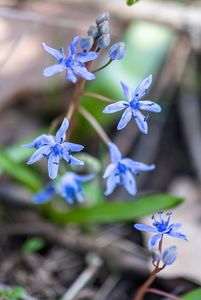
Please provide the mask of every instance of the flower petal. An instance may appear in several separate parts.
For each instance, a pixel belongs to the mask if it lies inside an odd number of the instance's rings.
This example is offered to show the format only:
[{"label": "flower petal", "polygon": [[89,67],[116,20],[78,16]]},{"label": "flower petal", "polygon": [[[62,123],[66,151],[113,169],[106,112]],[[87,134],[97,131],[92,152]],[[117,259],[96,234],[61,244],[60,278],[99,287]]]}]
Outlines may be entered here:
[{"label": "flower petal", "polygon": [[114,174],[116,171],[116,164],[114,163],[109,164],[106,168],[103,176],[103,178],[106,178],[112,175],[114,175]]},{"label": "flower petal", "polygon": [[106,183],[106,191],[104,193],[105,196],[107,196],[109,195],[113,192],[116,187],[120,182],[119,176],[111,176],[107,178]]},{"label": "flower petal", "polygon": [[176,238],[182,239],[187,241],[187,239],[185,235],[181,233],[177,232],[169,232],[171,233],[166,233],[170,236]]},{"label": "flower petal", "polygon": [[144,101],[139,101],[139,109],[149,111],[158,113],[161,112],[161,108],[160,105],[159,105],[156,103],[152,101],[146,100]]},{"label": "flower petal", "polygon": [[66,78],[70,81],[74,83],[76,83],[77,79],[77,78],[73,73],[71,69],[67,68],[66,74]]},{"label": "flower petal", "polygon": [[122,178],[123,184],[128,192],[129,194],[134,195],[137,193],[136,181],[135,181],[134,177],[130,171],[126,171],[126,173],[124,174],[122,174]]},{"label": "flower petal", "polygon": [[55,142],[53,137],[52,136],[43,134],[44,135],[41,135],[35,139],[31,142],[27,144],[23,145],[23,147],[28,148],[37,148],[37,149],[42,146],[47,145],[54,144]]},{"label": "flower petal", "polygon": [[87,70],[85,67],[80,67],[82,66],[75,65],[72,69],[74,73],[78,75],[86,80],[91,80],[95,79],[95,75]]},{"label": "flower petal", "polygon": [[160,233],[155,235],[149,240],[149,246],[148,244],[149,249],[151,249],[157,246],[162,237],[162,233],[161,235]]},{"label": "flower petal", "polygon": [[53,185],[52,184],[48,184],[45,188],[34,195],[33,200],[34,203],[39,204],[47,203],[50,199],[51,200],[55,193],[55,190]]},{"label": "flower petal", "polygon": [[141,162],[135,161],[129,158],[123,158],[121,161],[129,168],[130,168],[133,173],[135,173],[139,171],[151,171],[155,169],[155,165],[153,164],[151,165],[145,164]]},{"label": "flower petal", "polygon": [[27,163],[28,164],[32,164],[44,157],[48,152],[50,150],[50,146],[48,144],[47,146],[43,146],[36,150],[32,156],[30,158]]},{"label": "flower petal", "polygon": [[140,111],[135,109],[134,112],[133,116],[136,122],[138,127],[142,133],[147,134],[148,132],[148,125],[145,117]]},{"label": "flower petal", "polygon": [[56,139],[57,143],[61,144],[62,143],[65,141],[66,137],[66,132],[69,126],[69,122],[67,118],[64,118],[64,119],[61,125],[56,134]]},{"label": "flower petal", "polygon": [[126,82],[122,81],[120,81],[123,91],[125,98],[129,101],[131,101],[133,97],[132,98],[132,93],[130,88]]},{"label": "flower petal", "polygon": [[168,233],[170,229],[170,231],[171,231],[175,231],[174,232],[179,230],[181,228],[181,224],[179,223],[173,223],[175,224],[171,224],[168,229]]},{"label": "flower petal", "polygon": [[157,229],[155,227],[147,225],[141,224],[135,224],[133,225],[135,229],[142,231],[150,232],[155,233],[157,232]]},{"label": "flower petal", "polygon": [[57,59],[58,61],[62,59],[63,57],[62,53],[56,49],[49,47],[47,44],[43,43],[42,44],[42,45],[45,51],[47,52]]},{"label": "flower petal", "polygon": [[80,39],[80,38],[81,37],[77,36],[75,37],[74,37],[73,41],[71,43],[68,48],[68,54],[70,56],[68,57],[73,56],[76,54],[76,50],[78,43]]},{"label": "flower petal", "polygon": [[66,142],[62,144],[62,146],[66,151],[79,152],[82,150],[83,150],[84,146],[83,146],[79,144],[68,142]]},{"label": "flower petal", "polygon": [[51,179],[55,179],[58,173],[59,165],[60,158],[59,155],[55,155],[54,152],[52,152],[49,157],[48,160],[48,170],[49,176]]},{"label": "flower petal", "polygon": [[64,65],[60,64],[54,64],[56,65],[52,65],[48,67],[43,71],[43,75],[47,77],[50,77],[65,70],[66,67]]},{"label": "flower petal", "polygon": [[115,163],[119,162],[120,158],[121,160],[122,155],[118,148],[114,143],[110,142],[108,144],[110,153],[110,157],[112,162]]},{"label": "flower petal", "polygon": [[122,115],[122,116],[118,124],[117,129],[120,130],[126,127],[126,126],[131,119],[133,114],[131,109],[129,108],[127,108]]},{"label": "flower petal", "polygon": [[69,164],[72,164],[80,166],[84,165],[84,162],[76,158],[71,155],[70,154],[70,159]]},{"label": "flower petal", "polygon": [[98,57],[99,53],[98,53],[94,51],[89,51],[91,52],[79,52],[77,55],[77,59],[82,63],[83,63],[94,60]]},{"label": "flower petal", "polygon": [[82,175],[74,174],[75,175],[75,179],[81,182],[86,182],[91,180],[95,178],[95,174]]},{"label": "flower petal", "polygon": [[124,101],[118,101],[118,102],[111,104],[110,104],[104,108],[103,113],[109,114],[112,113],[119,111],[126,108],[127,106],[128,108],[128,103]]},{"label": "flower petal", "polygon": [[137,87],[134,92],[134,96],[137,100],[138,99],[142,97],[147,94],[148,89],[150,86],[152,82],[152,76],[151,74],[145,78]]}]

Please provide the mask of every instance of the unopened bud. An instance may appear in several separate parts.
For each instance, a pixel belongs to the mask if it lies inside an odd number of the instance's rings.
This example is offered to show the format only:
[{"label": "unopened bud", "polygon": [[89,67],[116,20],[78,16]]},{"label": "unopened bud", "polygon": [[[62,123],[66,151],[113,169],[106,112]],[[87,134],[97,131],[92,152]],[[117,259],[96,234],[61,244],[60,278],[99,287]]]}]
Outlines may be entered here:
[{"label": "unopened bud", "polygon": [[113,60],[122,60],[125,56],[126,52],[125,48],[125,44],[122,42],[118,42],[120,43],[115,43],[109,50],[109,57]]},{"label": "unopened bud", "polygon": [[98,28],[95,26],[91,25],[88,29],[87,33],[88,35],[89,36],[95,37],[94,38],[98,36]]},{"label": "unopened bud", "polygon": [[107,12],[105,13],[103,13],[97,16],[96,20],[96,24],[98,25],[103,22],[105,21],[109,21],[109,13]]},{"label": "unopened bud", "polygon": [[164,250],[162,256],[162,260],[164,264],[165,265],[169,265],[173,264],[177,257],[177,250],[175,246],[171,246],[173,247],[170,247]]},{"label": "unopened bud", "polygon": [[101,35],[98,39],[98,47],[101,48],[106,48],[110,43],[110,34],[105,34]]},{"label": "unopened bud", "polygon": [[93,45],[94,41],[93,37],[91,36],[87,36],[89,37],[84,37],[80,38],[80,47],[84,50],[90,50]]},{"label": "unopened bud", "polygon": [[98,31],[99,35],[106,34],[110,33],[109,32],[109,25],[108,21],[105,21],[101,23],[98,25]]},{"label": "unopened bud", "polygon": [[155,264],[159,262],[160,260],[160,253],[158,252],[153,252],[152,255],[152,263]]}]

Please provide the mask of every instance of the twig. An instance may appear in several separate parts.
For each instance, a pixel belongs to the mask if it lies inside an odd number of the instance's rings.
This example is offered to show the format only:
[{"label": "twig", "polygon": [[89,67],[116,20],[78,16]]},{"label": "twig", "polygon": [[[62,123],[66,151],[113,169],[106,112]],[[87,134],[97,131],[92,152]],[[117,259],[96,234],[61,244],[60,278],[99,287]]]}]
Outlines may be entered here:
[{"label": "twig", "polygon": [[86,92],[82,95],[85,96],[86,96],[98,99],[108,103],[113,103],[116,101],[107,97],[103,96],[102,95],[91,92]]},{"label": "twig", "polygon": [[166,292],[153,288],[149,288],[148,290],[147,288],[147,292],[163,296],[173,300],[182,300],[182,298],[176,296]]},{"label": "twig", "polygon": [[115,275],[113,274],[109,276],[98,291],[95,296],[94,300],[99,300],[108,299],[108,297],[111,292],[117,284],[118,283],[120,279],[120,275]]},{"label": "twig", "polygon": [[95,255],[94,254],[90,254],[93,256],[90,258],[89,265],[80,275],[69,289],[64,295],[62,298],[62,300],[74,300],[81,290],[91,282],[91,281],[95,279],[98,274],[98,272],[103,263],[101,259]]}]

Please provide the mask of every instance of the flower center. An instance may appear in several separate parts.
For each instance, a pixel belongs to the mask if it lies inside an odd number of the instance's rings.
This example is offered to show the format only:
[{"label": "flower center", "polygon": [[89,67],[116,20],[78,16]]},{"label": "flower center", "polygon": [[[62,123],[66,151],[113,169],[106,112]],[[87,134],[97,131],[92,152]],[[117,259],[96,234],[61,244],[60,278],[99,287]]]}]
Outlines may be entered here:
[{"label": "flower center", "polygon": [[136,100],[133,99],[130,103],[131,108],[135,109],[139,109],[140,105],[140,103]]},{"label": "flower center", "polygon": [[72,68],[74,66],[75,62],[73,58],[69,58],[65,60],[65,64],[67,68]]},{"label": "flower center", "polygon": [[127,169],[127,168],[124,164],[120,163],[118,163],[118,169],[119,173],[125,173]]},{"label": "flower center", "polygon": [[158,232],[163,232],[167,230],[167,226],[168,227],[166,222],[162,221],[163,222],[154,222],[153,225],[157,228]]},{"label": "flower center", "polygon": [[63,156],[62,155],[62,148],[60,144],[56,144],[52,147],[52,151],[53,150],[55,155]]}]

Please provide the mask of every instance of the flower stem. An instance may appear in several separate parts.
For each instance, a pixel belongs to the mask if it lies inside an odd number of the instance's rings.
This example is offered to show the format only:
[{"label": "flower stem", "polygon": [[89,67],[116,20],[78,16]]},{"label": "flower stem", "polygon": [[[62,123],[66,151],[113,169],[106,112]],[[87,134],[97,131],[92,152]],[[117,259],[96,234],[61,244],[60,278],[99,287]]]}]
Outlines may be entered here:
[{"label": "flower stem", "polygon": [[175,300],[182,300],[181,298],[166,292],[162,291],[158,289],[153,288],[149,288],[145,291],[147,292],[159,295],[170,298],[170,299]]},{"label": "flower stem", "polygon": [[95,98],[108,103],[114,103],[115,101],[115,100],[108,98],[99,94],[98,94],[91,92],[86,92],[82,94],[84,95],[82,96],[86,96]]},{"label": "flower stem", "polygon": [[105,68],[112,63],[112,61],[114,60],[110,59],[109,60],[107,63],[100,67],[92,71],[94,73],[98,72]]},{"label": "flower stem", "polygon": [[96,131],[105,144],[108,145],[108,144],[110,141],[110,140],[105,131],[104,130],[93,116],[84,108],[80,106],[78,110],[83,117],[89,122]]}]

